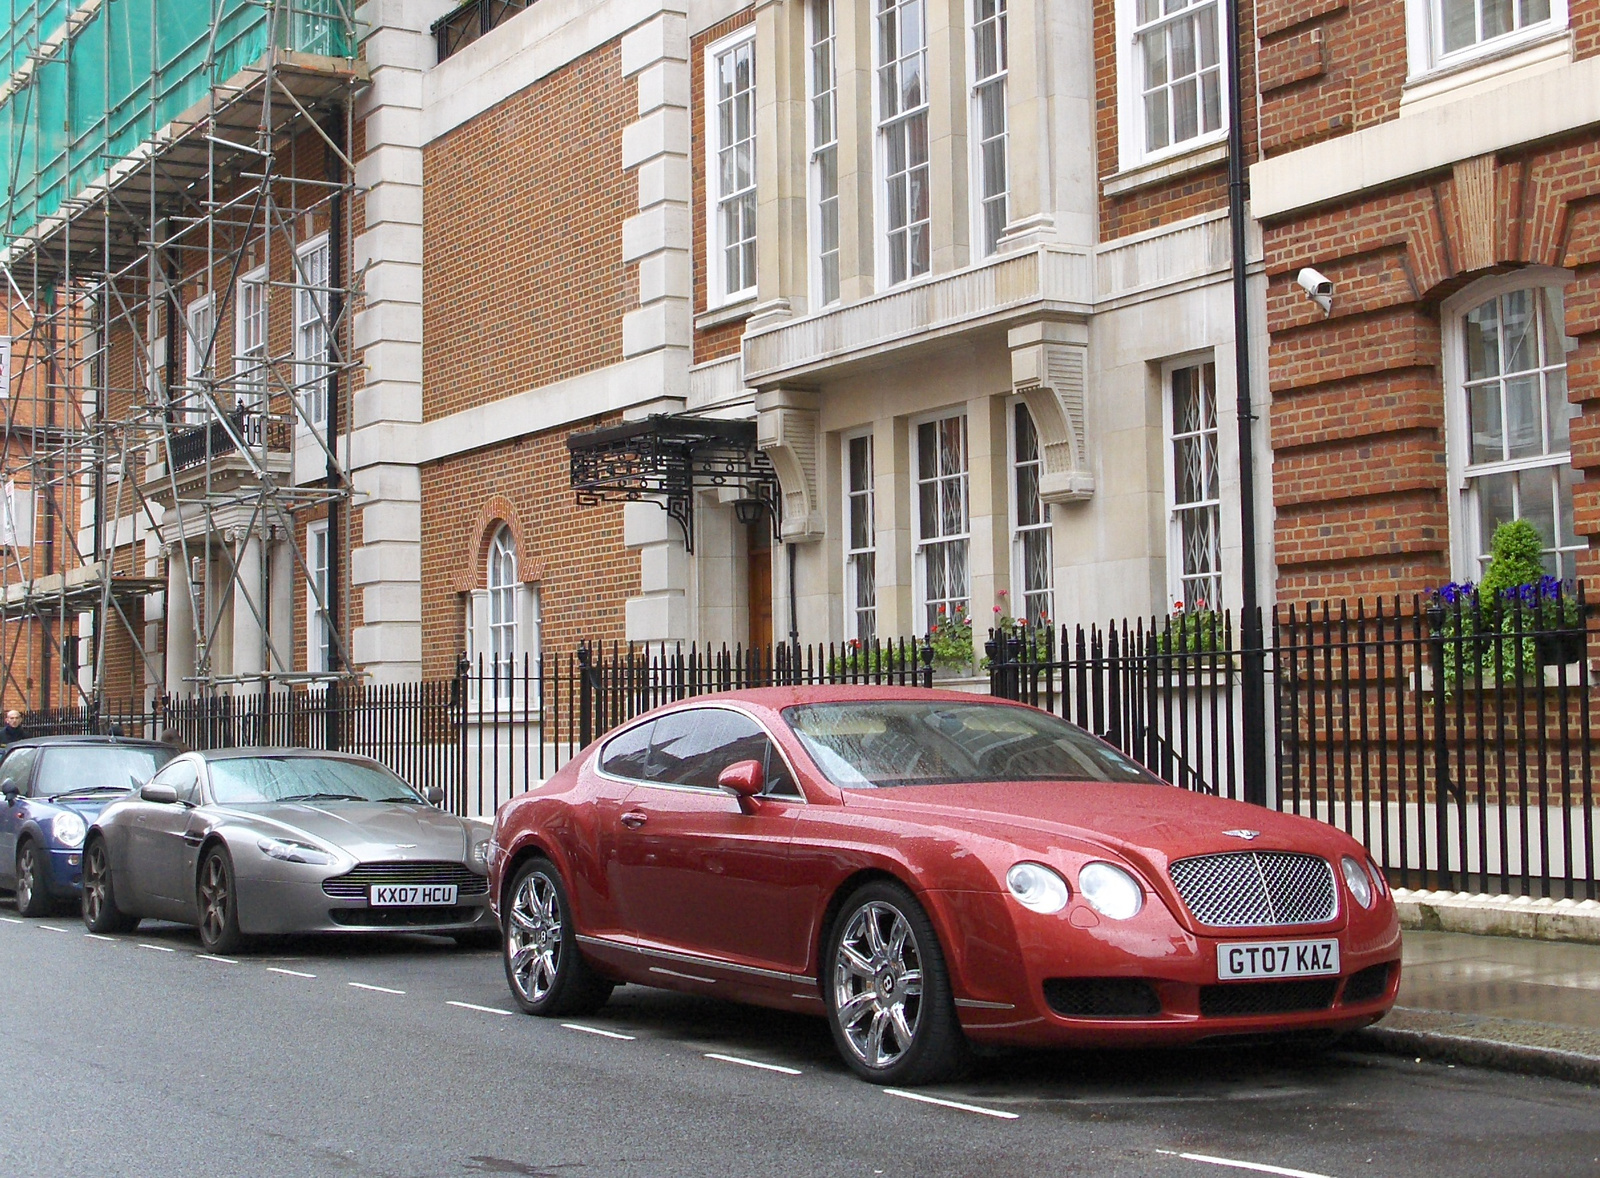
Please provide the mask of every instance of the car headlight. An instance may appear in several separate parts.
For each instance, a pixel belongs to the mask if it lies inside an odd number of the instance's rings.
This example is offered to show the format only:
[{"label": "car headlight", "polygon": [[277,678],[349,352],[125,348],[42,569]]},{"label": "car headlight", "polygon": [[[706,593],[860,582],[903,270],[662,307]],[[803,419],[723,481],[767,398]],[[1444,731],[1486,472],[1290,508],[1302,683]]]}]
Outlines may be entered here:
[{"label": "car headlight", "polygon": [[489,841],[487,839],[474,845],[470,853],[470,864],[486,870],[489,856]]},{"label": "car headlight", "polygon": [[317,865],[329,865],[335,862],[334,856],[325,851],[307,844],[291,840],[263,837],[258,840],[258,848],[269,857],[281,861],[295,863]]},{"label": "car headlight", "polygon": [[1386,895],[1388,890],[1387,883],[1381,868],[1369,857],[1366,864],[1368,872],[1372,879],[1376,892],[1379,897]]},{"label": "car headlight", "polygon": [[1126,871],[1109,863],[1093,862],[1080,869],[1078,880],[1079,889],[1092,906],[1102,915],[1112,919],[1123,920],[1131,918],[1142,909],[1143,891],[1138,882]]},{"label": "car headlight", "polygon": [[1051,914],[1061,911],[1070,900],[1070,891],[1064,879],[1052,869],[1038,863],[1022,862],[1011,867],[1006,876],[1006,883],[1010,891],[1020,904],[1033,911],[1044,914]]},{"label": "car headlight", "polygon": [[54,841],[63,847],[77,847],[82,845],[86,834],[86,824],[80,816],[70,811],[63,811],[52,820],[51,833]]},{"label": "car headlight", "polygon": [[1341,860],[1342,875],[1352,896],[1363,909],[1370,908],[1373,901],[1373,889],[1372,882],[1362,864],[1352,857],[1344,856]]}]

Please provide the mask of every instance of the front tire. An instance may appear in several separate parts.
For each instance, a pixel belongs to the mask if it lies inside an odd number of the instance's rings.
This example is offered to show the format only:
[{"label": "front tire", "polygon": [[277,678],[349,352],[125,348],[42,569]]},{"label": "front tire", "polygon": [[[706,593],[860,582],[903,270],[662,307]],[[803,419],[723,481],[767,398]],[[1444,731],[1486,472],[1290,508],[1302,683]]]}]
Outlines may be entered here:
[{"label": "front tire", "polygon": [[51,907],[41,857],[44,853],[31,838],[22,842],[17,851],[15,896],[17,911],[24,917],[43,917],[49,915]]},{"label": "front tire", "polygon": [[83,879],[82,912],[85,925],[90,932],[97,934],[132,933],[140,922],[140,917],[123,911],[117,904],[112,878],[109,853],[103,839],[97,837],[85,848]]},{"label": "front tire", "polygon": [[246,942],[239,928],[234,869],[230,856],[225,847],[217,844],[209,850],[201,861],[197,888],[198,928],[200,940],[207,953],[226,954],[238,951]]},{"label": "front tire", "polygon": [[503,954],[506,976],[514,999],[525,1013],[546,1017],[589,1014],[599,1009],[609,998],[615,984],[597,974],[580,955],[566,890],[557,870],[547,859],[536,858],[521,866],[513,880],[505,913]]},{"label": "front tire", "polygon": [[917,1085],[957,1078],[970,1063],[970,1050],[958,1022],[944,959],[931,921],[907,888],[884,880],[867,884],[849,897],[832,929],[823,961],[823,986],[833,1038],[844,1061],[862,1078],[877,1084]]}]

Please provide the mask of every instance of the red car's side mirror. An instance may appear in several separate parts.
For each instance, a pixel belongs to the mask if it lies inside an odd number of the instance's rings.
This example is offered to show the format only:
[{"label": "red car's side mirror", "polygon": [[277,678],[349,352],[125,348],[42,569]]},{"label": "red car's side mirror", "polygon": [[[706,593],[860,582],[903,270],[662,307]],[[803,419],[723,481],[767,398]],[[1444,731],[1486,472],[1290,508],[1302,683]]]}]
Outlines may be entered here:
[{"label": "red car's side mirror", "polygon": [[753,798],[761,792],[765,785],[764,765],[759,761],[751,759],[739,761],[725,767],[719,775],[718,785],[739,796],[742,805],[746,799]]}]

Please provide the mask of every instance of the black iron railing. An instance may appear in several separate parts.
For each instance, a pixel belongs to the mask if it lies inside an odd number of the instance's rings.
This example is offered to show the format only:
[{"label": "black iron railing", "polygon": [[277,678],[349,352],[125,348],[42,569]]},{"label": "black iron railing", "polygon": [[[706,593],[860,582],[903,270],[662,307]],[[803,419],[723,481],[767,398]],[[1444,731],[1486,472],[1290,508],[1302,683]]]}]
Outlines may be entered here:
[{"label": "black iron railing", "polygon": [[269,450],[287,452],[292,444],[292,428],[290,422],[269,418],[260,413],[239,408],[231,412],[226,423],[214,420],[206,424],[174,433],[170,443],[171,467],[175,473],[239,451],[241,441],[249,450],[259,450],[264,439]]},{"label": "black iron railing", "polygon": [[532,4],[535,0],[469,0],[434,23],[432,31],[436,39],[437,59],[441,62],[462,47],[476,40]]}]

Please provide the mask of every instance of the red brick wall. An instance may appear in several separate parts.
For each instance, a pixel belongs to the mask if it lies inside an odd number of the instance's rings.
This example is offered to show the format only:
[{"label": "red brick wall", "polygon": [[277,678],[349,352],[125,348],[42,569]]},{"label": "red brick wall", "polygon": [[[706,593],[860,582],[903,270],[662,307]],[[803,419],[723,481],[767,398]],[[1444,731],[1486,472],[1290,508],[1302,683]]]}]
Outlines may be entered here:
[{"label": "red brick wall", "polygon": [[[1227,207],[1227,167],[1225,161],[1115,196],[1103,196],[1100,202],[1100,239],[1107,242],[1169,222]],[[1118,48],[1119,42],[1116,25],[1116,0],[1095,0],[1093,14],[1095,24],[1097,168],[1102,179],[1116,174],[1121,167],[1120,152]],[[1246,167],[1255,160],[1255,103],[1253,90],[1254,64],[1251,28],[1252,9],[1247,5],[1241,12],[1245,43],[1241,68],[1247,88],[1243,98]]]},{"label": "red brick wall", "polygon": [[[706,154],[707,150],[706,51],[707,46],[754,22],[754,9],[746,9],[690,39],[690,79],[692,207],[691,212],[692,231],[693,307],[697,315],[707,311],[708,305],[707,223],[706,219],[707,199]],[[699,363],[724,358],[739,351],[745,322],[741,320],[694,332],[693,363]],[[757,151],[774,149],[758,140]]]},{"label": "red brick wall", "polygon": [[[1468,165],[1265,226],[1277,558],[1280,600],[1422,591],[1449,579],[1451,572],[1443,376],[1441,369],[1440,303],[1478,278],[1528,265],[1569,268],[1577,276],[1566,297],[1566,331],[1580,343],[1568,357],[1569,396],[1583,411],[1572,424],[1573,463],[1588,476],[1575,492],[1576,528],[1600,538],[1600,137],[1590,133],[1555,144],[1502,153],[1492,161],[1492,224],[1474,224],[1459,189]],[[1336,284],[1333,316],[1326,319],[1293,282],[1303,265],[1314,265]],[[1579,561],[1586,578],[1600,574],[1600,550]]]},{"label": "red brick wall", "polygon": [[624,636],[624,601],[639,590],[638,555],[623,546],[622,505],[577,506],[571,489],[566,439],[570,431],[607,423],[598,419],[457,456],[422,468],[422,600],[424,677],[434,678],[452,675],[456,657],[465,646],[463,592],[486,585],[485,538],[498,520],[511,524],[519,539],[519,572],[539,585],[545,649],[570,655],[580,639],[611,640]]},{"label": "red brick wall", "polygon": [[637,181],[621,167],[621,132],[637,111],[636,85],[621,75],[619,42],[613,42],[538,81],[424,148],[424,418],[430,420],[621,360],[622,315],[637,304],[637,279],[629,277],[621,258],[622,223],[637,203]]}]

